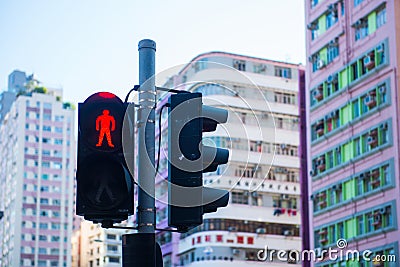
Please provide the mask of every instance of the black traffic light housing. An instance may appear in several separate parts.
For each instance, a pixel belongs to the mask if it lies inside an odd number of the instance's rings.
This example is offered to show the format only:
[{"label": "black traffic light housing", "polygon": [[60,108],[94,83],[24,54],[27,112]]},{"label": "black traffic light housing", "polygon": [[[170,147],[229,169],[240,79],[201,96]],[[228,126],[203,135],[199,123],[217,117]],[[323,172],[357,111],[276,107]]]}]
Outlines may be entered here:
[{"label": "black traffic light housing", "polygon": [[229,156],[229,151],[225,149],[210,147],[202,145],[202,133],[216,130],[217,124],[226,122],[228,115],[226,110],[218,108],[202,105],[202,93],[179,93],[169,97],[168,140],[168,222],[169,226],[176,227],[179,231],[184,232],[191,228],[203,224],[203,213],[215,212],[220,207],[225,207],[228,203],[230,193],[226,190],[203,187],[202,173],[215,171],[219,165],[227,163]]},{"label": "black traffic light housing", "polygon": [[104,92],[98,92],[87,98],[83,103],[79,103],[78,108],[78,144],[77,173],[76,177],[77,181],[77,192],[76,211],[77,215],[83,215],[85,219],[105,225],[123,221],[134,212],[133,197],[133,179],[128,169],[123,150],[123,125],[128,105],[112,93]]}]

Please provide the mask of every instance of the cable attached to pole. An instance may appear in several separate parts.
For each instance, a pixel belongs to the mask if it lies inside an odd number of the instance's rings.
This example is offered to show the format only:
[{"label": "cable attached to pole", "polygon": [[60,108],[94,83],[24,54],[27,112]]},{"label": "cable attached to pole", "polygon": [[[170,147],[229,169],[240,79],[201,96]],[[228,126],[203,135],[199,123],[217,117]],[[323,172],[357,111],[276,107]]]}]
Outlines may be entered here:
[{"label": "cable attached to pole", "polygon": [[162,132],[161,134],[162,126],[161,128],[162,116],[162,112],[165,107],[170,107],[170,105],[169,103],[165,103],[161,108],[160,110],[159,117],[158,126],[159,126],[158,143],[158,154],[156,168],[156,175],[157,175],[159,167],[160,158],[161,148],[161,140]]}]

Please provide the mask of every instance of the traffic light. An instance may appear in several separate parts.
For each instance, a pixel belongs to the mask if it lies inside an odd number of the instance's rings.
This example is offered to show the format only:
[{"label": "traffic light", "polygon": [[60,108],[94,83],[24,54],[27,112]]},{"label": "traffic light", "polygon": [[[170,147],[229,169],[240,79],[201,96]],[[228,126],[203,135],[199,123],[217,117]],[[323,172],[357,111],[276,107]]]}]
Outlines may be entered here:
[{"label": "traffic light", "polygon": [[133,213],[133,180],[128,168],[123,151],[123,135],[126,134],[126,128],[123,126],[128,105],[115,95],[107,92],[98,92],[87,98],[83,103],[79,103],[78,108],[78,139],[77,192],[76,211],[77,215],[83,215],[85,219],[95,222],[109,225],[115,222],[120,222],[124,220]]},{"label": "traffic light", "polygon": [[227,163],[229,155],[229,150],[202,145],[202,133],[216,130],[217,124],[226,122],[228,115],[226,110],[218,108],[202,105],[202,93],[180,93],[170,96],[169,101],[168,140],[168,224],[183,232],[191,228],[203,223],[203,213],[215,212],[219,207],[223,207],[228,204],[229,194],[227,190],[203,187],[202,173],[215,171],[218,167],[218,165]]}]

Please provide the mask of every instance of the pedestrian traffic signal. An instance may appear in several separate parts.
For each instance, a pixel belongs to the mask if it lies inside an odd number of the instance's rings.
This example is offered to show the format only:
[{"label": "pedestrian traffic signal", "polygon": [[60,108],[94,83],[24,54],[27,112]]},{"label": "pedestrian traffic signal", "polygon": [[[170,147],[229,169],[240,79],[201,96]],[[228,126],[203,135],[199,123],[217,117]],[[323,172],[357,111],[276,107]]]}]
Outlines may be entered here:
[{"label": "pedestrian traffic signal", "polygon": [[203,213],[214,212],[220,207],[224,207],[228,204],[229,194],[227,190],[203,187],[202,173],[216,171],[219,165],[227,163],[229,155],[229,150],[202,145],[202,133],[216,130],[217,124],[226,122],[228,114],[226,110],[218,108],[206,106],[202,104],[202,93],[180,93],[170,96],[169,101],[168,138],[168,201],[168,225],[174,227],[183,232],[191,228],[203,223]]},{"label": "pedestrian traffic signal", "polygon": [[123,130],[123,124],[126,119],[127,104],[122,102],[120,98],[111,93],[105,92],[100,92],[94,94],[78,105],[78,137],[77,194],[76,209],[77,215],[83,215],[85,219],[104,224],[110,224],[127,219],[128,215],[133,214],[133,179],[128,170],[124,155],[122,146]]}]

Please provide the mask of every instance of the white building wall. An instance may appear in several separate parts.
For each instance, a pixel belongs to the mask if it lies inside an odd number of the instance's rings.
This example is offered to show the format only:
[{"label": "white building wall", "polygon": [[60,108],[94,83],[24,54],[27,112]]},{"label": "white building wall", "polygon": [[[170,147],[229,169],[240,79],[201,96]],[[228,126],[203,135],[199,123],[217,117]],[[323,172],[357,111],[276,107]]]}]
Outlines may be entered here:
[{"label": "white building wall", "polygon": [[15,164],[16,173],[8,169],[2,172],[2,186],[5,192],[2,196],[2,200],[6,203],[11,200],[10,206],[4,208],[7,215],[4,219],[5,230],[2,234],[11,238],[2,241],[2,266],[71,266],[71,249],[73,188],[73,184],[75,164],[74,117],[74,110],[63,109],[63,104],[56,100],[56,96],[34,93],[30,96],[20,96],[14,103],[9,113],[0,128],[5,144],[13,148],[9,150],[3,149],[3,155],[0,161],[2,165]]}]

